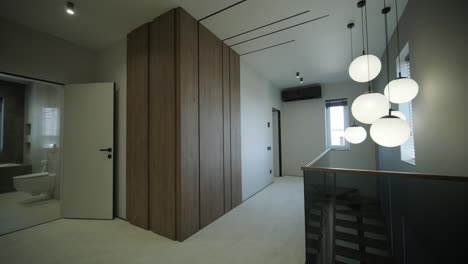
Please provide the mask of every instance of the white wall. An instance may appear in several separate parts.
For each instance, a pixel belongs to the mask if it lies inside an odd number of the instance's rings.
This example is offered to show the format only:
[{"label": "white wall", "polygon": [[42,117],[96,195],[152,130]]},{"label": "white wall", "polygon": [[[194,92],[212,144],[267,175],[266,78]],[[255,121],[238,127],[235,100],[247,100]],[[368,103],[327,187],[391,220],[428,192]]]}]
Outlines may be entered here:
[{"label": "white wall", "polygon": [[[349,82],[322,85],[322,97],[324,98],[292,102],[287,102],[282,104],[282,133],[283,155],[283,169],[284,175],[302,176],[301,167],[306,165],[326,150],[326,133],[325,100],[344,98],[348,99],[349,110],[355,98],[367,90],[365,85],[360,84],[349,81]],[[375,146],[369,136],[364,143],[357,145],[351,145],[350,151],[332,151],[330,154],[330,166],[350,168],[375,169]],[[349,120],[352,122],[352,117],[350,112]],[[364,127],[368,130],[368,126]]]},{"label": "white wall", "polygon": [[91,51],[47,34],[41,33],[19,25],[10,23],[0,19],[0,71],[30,77],[63,83],[81,83],[94,81],[95,76],[95,54]]},{"label": "white wall", "polygon": [[269,170],[273,168],[273,155],[272,151],[268,151],[267,147],[273,145],[272,136],[273,134],[271,126],[268,128],[267,123],[272,121],[272,108],[280,109],[281,106],[280,93],[278,89],[274,88],[272,84],[257,73],[248,65],[241,60],[241,129],[242,163],[242,196],[244,201],[268,185],[272,182],[272,175]]},{"label": "white wall", "polygon": [[115,82],[116,86],[116,97],[115,95],[116,113],[117,117],[115,126],[117,129],[115,136],[117,144],[115,147],[117,155],[115,157],[117,161],[116,173],[117,177],[115,184],[115,194],[117,201],[117,216],[126,219],[126,93],[127,89],[126,48],[126,37],[98,54],[97,67],[97,82]]},{"label": "white wall", "polygon": [[[420,84],[420,92],[413,102],[414,133],[416,156],[416,167],[400,161],[400,148],[379,148],[380,168],[387,170],[410,171],[459,175],[467,175],[467,151],[468,147],[467,130],[467,66],[466,51],[467,25],[466,17],[461,11],[466,9],[464,1],[455,1],[448,5],[441,5],[439,1],[411,0],[400,20],[401,44],[409,43],[411,62],[411,76]],[[392,77],[396,76],[395,62],[396,54],[396,35],[393,35],[390,48],[390,73]],[[382,73],[376,81],[376,87],[383,88],[386,83],[386,75]],[[382,58],[384,66],[383,73],[385,73],[386,56]],[[444,17],[435,22],[434,17]]]}]

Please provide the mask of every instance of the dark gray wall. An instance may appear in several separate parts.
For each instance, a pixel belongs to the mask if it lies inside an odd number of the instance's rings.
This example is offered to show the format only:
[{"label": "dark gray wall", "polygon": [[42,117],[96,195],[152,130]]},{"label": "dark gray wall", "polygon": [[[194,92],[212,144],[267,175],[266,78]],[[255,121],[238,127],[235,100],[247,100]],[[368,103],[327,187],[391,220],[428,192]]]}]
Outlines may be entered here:
[{"label": "dark gray wall", "polygon": [[[400,20],[401,48],[408,42],[410,49],[412,77],[420,84],[420,91],[418,95],[413,101],[415,143],[416,155],[416,167],[400,161],[400,148],[379,148],[379,163],[380,169],[388,170],[409,171],[458,175],[467,174],[466,150],[468,146],[468,142],[465,131],[468,120],[467,115],[467,85],[466,34],[468,21],[462,11],[466,9],[468,4],[461,0],[452,0],[448,3],[444,3],[434,0],[410,0]],[[396,37],[394,33],[390,42],[390,74],[392,78],[396,77],[396,60],[397,56]],[[386,66],[386,56],[382,57],[383,68],[379,78],[374,83],[376,89],[382,92],[387,83]],[[390,18],[395,16],[394,10],[391,11]],[[376,41],[384,40],[379,37]]]},{"label": "dark gray wall", "polygon": [[23,141],[24,133],[23,129],[24,125],[24,85],[7,82],[0,80],[0,97],[4,98],[4,128],[3,149],[0,153],[0,163],[22,163],[23,157]]},{"label": "dark gray wall", "polygon": [[[463,12],[467,9],[466,1],[456,0],[445,2],[430,0],[410,0],[400,22],[402,44],[409,42],[411,58],[412,77],[420,84],[420,93],[413,103],[415,133],[416,167],[400,161],[400,148],[387,148],[379,147],[378,152],[379,167],[383,170],[410,171],[467,176],[467,101],[468,61],[466,44],[468,20]],[[464,209],[468,208],[468,184],[456,182],[400,179],[380,179],[383,202],[393,233],[395,254],[400,261],[406,263],[456,263],[456,257],[466,258],[468,251],[468,212]],[[390,75],[396,77],[395,60],[397,56],[395,35],[393,35],[390,48]],[[380,78],[375,81],[375,86],[383,90],[386,84],[386,68],[384,67]],[[387,63],[384,56],[382,62]]]}]

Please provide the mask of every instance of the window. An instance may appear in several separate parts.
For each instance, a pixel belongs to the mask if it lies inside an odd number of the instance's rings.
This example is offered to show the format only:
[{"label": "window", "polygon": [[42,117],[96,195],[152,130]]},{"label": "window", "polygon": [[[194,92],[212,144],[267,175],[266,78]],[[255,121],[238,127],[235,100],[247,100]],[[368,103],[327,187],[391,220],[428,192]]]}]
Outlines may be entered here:
[{"label": "window", "polygon": [[58,136],[58,128],[59,130],[58,123],[58,109],[56,108],[52,108],[46,107],[42,109],[43,113],[43,136]]},{"label": "window", "polygon": [[[415,166],[415,149],[414,134],[413,111],[412,102],[407,102],[409,103],[399,104],[398,110],[405,114],[408,123],[410,127],[411,132],[409,140],[400,147],[401,161],[408,163]],[[397,67],[399,62],[401,60],[400,67],[402,77],[406,77],[411,78],[410,56],[409,49],[409,44],[407,43],[400,53],[400,60],[397,57]],[[398,67],[397,69],[397,75],[398,73]]]},{"label": "window", "polygon": [[349,115],[348,110],[347,99],[338,99],[334,100],[329,100],[325,101],[326,107],[326,116],[327,138],[327,146],[329,149],[342,150],[349,150],[349,145],[346,141],[344,136],[344,132],[348,125],[348,117]]},{"label": "window", "polygon": [[3,132],[4,114],[4,100],[1,96],[0,98],[0,152],[4,151],[3,150]]}]

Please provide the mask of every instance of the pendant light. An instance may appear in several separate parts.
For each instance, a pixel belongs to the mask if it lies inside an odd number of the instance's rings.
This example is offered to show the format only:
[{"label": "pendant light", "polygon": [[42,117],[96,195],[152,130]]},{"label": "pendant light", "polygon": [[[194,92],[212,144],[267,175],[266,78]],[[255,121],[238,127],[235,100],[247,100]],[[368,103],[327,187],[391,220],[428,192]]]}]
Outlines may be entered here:
[{"label": "pendant light", "polygon": [[382,94],[373,92],[369,83],[369,92],[360,96],[354,100],[351,109],[352,114],[355,119],[362,123],[367,124],[371,124],[380,118],[386,115],[388,111],[387,107],[389,102],[386,97]]},{"label": "pendant light", "polygon": [[[380,59],[376,55],[369,54],[369,46],[367,20],[367,13],[366,0],[358,1],[358,6],[361,10],[362,33],[363,47],[363,55],[353,60],[349,67],[349,75],[354,81],[363,83],[368,82],[376,78],[380,72],[382,67]],[[364,8],[365,6],[365,21],[366,33],[364,33]],[[364,37],[366,37],[367,43],[367,51],[366,53],[365,42]]]},{"label": "pendant light", "polygon": [[[359,144],[363,142],[367,137],[367,133],[365,129],[361,126],[356,125],[355,121],[354,124],[346,129],[344,133],[345,138],[349,143],[354,144]],[[351,57],[351,61],[353,61],[353,42],[352,44],[353,39],[352,34],[352,30],[354,27],[354,23],[350,23],[346,26],[350,31],[350,48],[351,54],[350,52]]]},{"label": "pendant light", "polygon": [[407,120],[406,115],[402,112],[400,111],[392,110],[391,113],[392,116],[395,116],[400,118],[401,119],[406,121]]},{"label": "pendant light", "polygon": [[[381,69],[381,64],[380,60],[376,57],[378,61],[378,71],[376,75],[375,72],[372,74],[373,78],[365,78],[368,82],[369,88],[368,93],[362,95],[355,99],[352,105],[351,110],[353,117],[360,122],[367,124],[371,124],[380,118],[387,114],[387,110],[388,100],[383,94],[372,92],[372,83],[369,81],[377,76]],[[363,45],[363,49],[365,49],[364,40],[364,22],[363,9],[367,3],[364,1],[359,1],[358,6],[361,10],[362,23]],[[371,77],[371,70],[370,63],[367,63],[365,67],[366,76]],[[350,75],[351,75],[352,69],[351,64],[350,69]],[[371,62],[370,57],[366,57],[370,59],[365,61]],[[366,29],[367,27],[367,15],[366,16]],[[368,48],[368,39],[367,41],[367,50]],[[362,57],[367,55],[360,56],[358,59]],[[365,54],[365,50],[363,50],[364,55]],[[356,58],[352,64],[357,60]],[[367,8],[365,13],[367,14]]]},{"label": "pendant light", "polygon": [[352,125],[345,130],[345,139],[349,142],[353,144],[359,144],[363,142],[367,137],[367,133],[365,129],[363,127],[355,125]]},{"label": "pendant light", "polygon": [[[395,0],[396,18],[397,47],[398,61],[398,77],[390,82],[388,84],[385,88],[384,94],[391,102],[397,104],[406,103],[414,99],[417,95],[419,91],[419,86],[417,82],[410,78],[402,77],[401,68],[401,56],[399,55],[400,51],[399,21],[398,20],[398,5],[397,0]],[[389,90],[391,86],[392,94],[390,98]]]},{"label": "pendant light", "polygon": [[382,118],[373,123],[370,129],[370,134],[372,139],[378,144],[385,147],[395,147],[400,146],[408,140],[410,136],[410,127],[406,121],[389,113],[389,115]]},{"label": "pendant light", "polygon": [[[381,118],[372,124],[370,131],[371,138],[378,144],[385,147],[395,147],[400,146],[408,140],[410,136],[410,128],[407,122],[394,114],[394,112],[391,108],[391,102],[389,102],[389,106],[388,115]],[[382,11],[385,17],[385,35],[386,39],[387,71],[387,79],[389,79],[389,62],[388,39],[387,14],[392,10],[388,7],[386,7],[386,1],[384,0],[384,8]],[[389,86],[388,93],[390,96],[393,91],[393,86],[390,90]]]}]

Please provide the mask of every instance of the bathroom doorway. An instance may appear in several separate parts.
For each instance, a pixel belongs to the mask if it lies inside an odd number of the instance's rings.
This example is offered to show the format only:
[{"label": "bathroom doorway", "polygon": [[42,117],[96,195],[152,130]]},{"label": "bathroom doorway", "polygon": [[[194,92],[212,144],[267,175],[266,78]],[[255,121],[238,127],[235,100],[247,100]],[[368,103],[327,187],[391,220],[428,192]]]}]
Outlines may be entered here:
[{"label": "bathroom doorway", "polygon": [[0,77],[0,204],[0,235],[19,230],[61,218],[61,207],[62,151],[62,111],[63,85],[56,83],[26,78],[2,73]]}]

